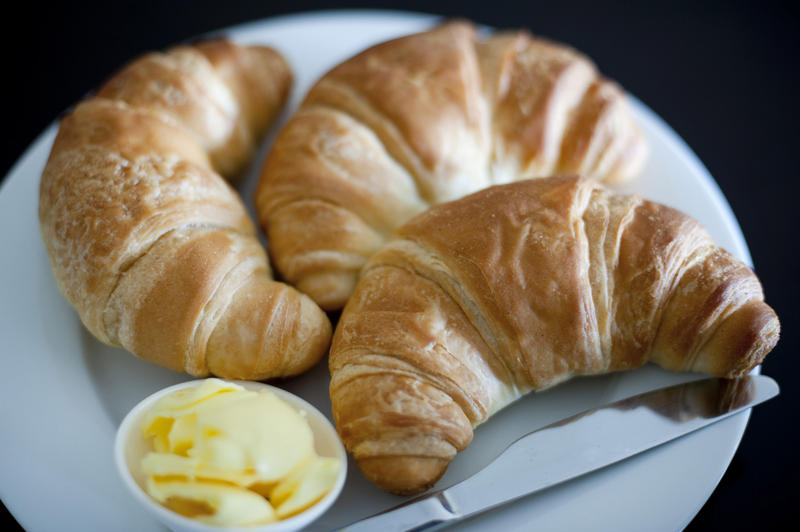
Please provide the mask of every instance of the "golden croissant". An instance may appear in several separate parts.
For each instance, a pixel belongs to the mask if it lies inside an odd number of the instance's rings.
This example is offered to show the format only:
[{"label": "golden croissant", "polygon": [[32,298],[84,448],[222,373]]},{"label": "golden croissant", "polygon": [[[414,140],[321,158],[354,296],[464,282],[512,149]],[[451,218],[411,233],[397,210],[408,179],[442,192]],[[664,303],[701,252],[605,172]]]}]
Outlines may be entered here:
[{"label": "golden croissant", "polygon": [[646,151],[644,139],[631,116],[624,93],[612,82],[599,76],[593,64],[575,50],[518,32],[502,32],[480,39],[473,25],[457,20],[426,32],[378,44],[332,69],[312,88],[297,112],[280,132],[264,166],[255,198],[259,219],[268,236],[271,257],[281,275],[328,310],[341,308],[351,293],[361,267],[395,229],[431,205],[452,200],[494,184],[561,173],[579,173],[602,181],[624,181],[634,176],[642,165]]},{"label": "golden croissant", "polygon": [[267,258],[242,201],[220,174],[233,177],[249,162],[258,141],[284,103],[292,80],[288,66],[278,53],[266,47],[241,47],[221,39],[144,55],[115,74],[92,97],[78,104],[62,121],[41,179],[39,206],[40,229],[58,286],[90,332],[104,343],[122,347],[151,362],[198,376],[212,374],[230,378],[259,379],[299,373],[323,357],[330,339],[330,324],[325,314],[310,299],[284,284],[273,281]]},{"label": "golden croissant", "polygon": [[385,490],[408,495],[428,488],[442,475],[451,459],[471,442],[474,427],[525,393],[550,387],[571,377],[631,369],[651,361],[667,369],[730,377],[742,375],[761,362],[779,339],[779,322],[773,310],[763,302],[762,286],[751,269],[714,244],[705,230],[692,218],[666,206],[628,195],[617,195],[591,181],[574,177],[552,177],[497,186],[433,208],[404,225],[369,261],[339,320],[329,358],[333,414],[341,437],[366,476]]}]

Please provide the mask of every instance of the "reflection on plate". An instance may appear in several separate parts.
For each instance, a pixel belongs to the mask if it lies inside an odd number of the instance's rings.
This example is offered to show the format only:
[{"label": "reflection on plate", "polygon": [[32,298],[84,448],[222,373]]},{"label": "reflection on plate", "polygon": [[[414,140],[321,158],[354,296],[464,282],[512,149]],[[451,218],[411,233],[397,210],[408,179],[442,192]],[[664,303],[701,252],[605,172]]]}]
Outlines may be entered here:
[{"label": "reflection on plate", "polygon": [[[52,126],[28,150],[0,188],[0,230],[6,251],[0,259],[1,306],[0,335],[4,342],[0,444],[0,496],[26,530],[62,530],[72,522],[87,530],[162,530],[124,491],[113,467],[112,440],[117,425],[132,406],[150,393],[188,377],[140,361],[125,352],[102,345],[85,332],[76,315],[57,291],[39,235],[36,211],[39,176],[56,132]],[[744,430],[749,414],[745,413],[630,460],[467,521],[459,529],[478,531],[494,525],[507,530],[642,530],[676,530],[686,525],[707,499],[729,463]],[[223,31],[241,43],[268,43],[283,52],[294,69],[297,81],[290,105],[293,109],[313,82],[337,62],[375,42],[423,29],[437,20],[431,16],[381,12],[344,12],[290,16],[246,25]],[[658,386],[685,381],[696,376],[673,374],[648,366],[633,372],[571,381],[548,391],[526,397],[477,428],[473,444],[456,458],[438,487],[454,483],[479,470],[519,435],[582,410]],[[646,107],[634,99],[633,110],[651,144],[651,154],[643,176],[623,189],[686,211],[704,224],[718,243],[749,264],[750,258],[737,223],[714,181],[684,143]],[[403,499],[381,492],[365,481],[351,462],[351,473],[339,501],[310,529],[327,530],[391,507]],[[278,384],[330,414],[327,367],[324,362],[304,376]],[[246,198],[251,197],[261,156],[241,189]]]}]

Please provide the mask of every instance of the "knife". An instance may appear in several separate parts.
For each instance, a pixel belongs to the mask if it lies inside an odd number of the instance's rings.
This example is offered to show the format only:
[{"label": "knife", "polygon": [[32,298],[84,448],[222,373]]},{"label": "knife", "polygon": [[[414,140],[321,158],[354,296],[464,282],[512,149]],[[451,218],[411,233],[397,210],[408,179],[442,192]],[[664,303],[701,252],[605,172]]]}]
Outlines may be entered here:
[{"label": "knife", "polygon": [[759,374],[735,379],[708,378],[647,392],[572,416],[529,433],[515,441],[487,466],[472,476],[448,488],[429,493],[388,510],[346,526],[342,531],[351,532],[377,531],[382,532],[434,530],[615,463],[724,419],[778,395],[780,389],[773,379]]}]

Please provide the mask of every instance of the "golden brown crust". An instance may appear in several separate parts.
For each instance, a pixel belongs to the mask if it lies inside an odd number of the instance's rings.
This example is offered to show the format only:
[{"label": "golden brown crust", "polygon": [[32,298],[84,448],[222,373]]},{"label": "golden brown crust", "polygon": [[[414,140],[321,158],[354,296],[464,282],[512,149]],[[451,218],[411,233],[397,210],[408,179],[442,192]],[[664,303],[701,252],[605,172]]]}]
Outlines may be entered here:
[{"label": "golden brown crust", "polygon": [[[631,178],[642,165],[646,145],[628,110],[624,93],[613,83],[600,77],[589,60],[568,47],[533,38],[525,32],[506,32],[479,39],[474,25],[458,20],[426,32],[378,44],[335,67],[312,88],[300,108],[279,135],[266,161],[256,195],[256,205],[278,271],[327,309],[341,308],[352,290],[358,270],[396,228],[431,205],[455,199],[491,185],[560,172],[579,172],[597,180],[620,181]],[[313,204],[316,214],[310,219],[302,205]]]},{"label": "golden brown crust", "polygon": [[[471,428],[526,392],[546,388],[576,375],[591,375],[634,368],[651,361],[675,371],[697,371],[724,377],[739,376],[760,362],[778,341],[779,323],[773,310],[764,303],[760,283],[751,270],[716,245],[697,222],[674,209],[632,196],[616,195],[587,179],[566,176],[524,181],[491,188],[429,210],[405,224],[385,246],[371,258],[341,316],[330,352],[332,409],[340,434],[366,475],[386,490],[405,493],[425,489],[443,473],[451,457],[471,441]],[[421,470],[415,486],[412,472],[400,478],[396,459],[411,471]]]},{"label": "golden brown crust", "polygon": [[230,177],[239,172],[252,156],[256,141],[284,103],[292,76],[279,54],[262,47],[240,47],[225,41],[206,41],[194,47],[181,46],[164,53],[150,53],[127,65],[63,119],[41,180],[39,209],[40,227],[59,288],[76,309],[87,328],[101,341],[124,348],[153,363],[192,374],[257,379],[294,374],[306,369],[324,354],[330,335],[330,325],[324,313],[305,296],[272,279],[267,259],[240,198],[218,172]]}]

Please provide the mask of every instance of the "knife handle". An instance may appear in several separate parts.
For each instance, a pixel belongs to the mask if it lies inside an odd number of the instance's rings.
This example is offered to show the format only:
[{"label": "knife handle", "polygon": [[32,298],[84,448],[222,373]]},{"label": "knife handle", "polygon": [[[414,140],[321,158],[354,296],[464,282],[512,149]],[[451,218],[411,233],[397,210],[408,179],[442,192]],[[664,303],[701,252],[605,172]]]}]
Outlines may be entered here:
[{"label": "knife handle", "polygon": [[339,532],[373,532],[377,530],[381,532],[398,532],[405,531],[412,532],[433,531],[445,525],[449,522],[461,518],[460,514],[452,508],[444,492],[440,490],[420,497],[394,508],[359,521],[343,528]]}]

